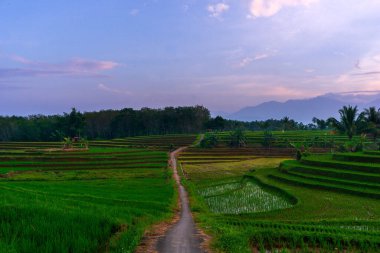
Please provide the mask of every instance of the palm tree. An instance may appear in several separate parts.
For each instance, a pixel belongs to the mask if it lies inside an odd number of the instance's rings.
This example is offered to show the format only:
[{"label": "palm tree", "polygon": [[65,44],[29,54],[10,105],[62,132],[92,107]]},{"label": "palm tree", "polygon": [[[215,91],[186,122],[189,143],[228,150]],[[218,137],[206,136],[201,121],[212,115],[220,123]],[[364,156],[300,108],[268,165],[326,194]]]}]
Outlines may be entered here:
[{"label": "palm tree", "polygon": [[344,106],[343,108],[339,110],[340,117],[340,121],[339,121],[334,118],[329,118],[328,121],[331,125],[339,131],[342,132],[346,133],[349,138],[349,140],[352,140],[353,135],[357,132],[358,128],[361,128],[361,124],[360,124],[363,120],[363,116],[362,114],[358,115],[358,109],[356,105],[355,107],[349,106]]},{"label": "palm tree", "polygon": [[379,124],[380,122],[380,108],[378,112],[375,107],[369,107],[369,108],[364,110],[363,115],[364,115],[367,122],[372,122],[376,124]]},{"label": "palm tree", "polygon": [[362,114],[367,124],[366,123],[366,127],[365,131],[369,133],[372,133],[375,141],[376,141],[378,133],[378,128],[380,128],[380,109],[378,110],[377,111],[375,107],[369,107],[367,110],[366,108]]},{"label": "palm tree", "polygon": [[315,125],[316,123],[317,128],[321,130],[325,130],[328,126],[328,122],[326,120],[315,118],[317,117],[313,117],[312,121]]}]

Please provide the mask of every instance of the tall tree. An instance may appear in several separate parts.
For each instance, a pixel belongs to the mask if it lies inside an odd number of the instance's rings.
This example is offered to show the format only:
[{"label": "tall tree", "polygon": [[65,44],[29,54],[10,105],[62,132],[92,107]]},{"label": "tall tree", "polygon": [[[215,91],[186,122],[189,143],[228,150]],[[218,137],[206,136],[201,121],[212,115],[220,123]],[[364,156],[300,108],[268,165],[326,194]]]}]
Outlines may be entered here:
[{"label": "tall tree", "polygon": [[317,128],[321,130],[325,130],[328,126],[328,122],[325,120],[316,118],[315,116],[312,120],[313,123],[316,124]]},{"label": "tall tree", "polygon": [[65,114],[66,122],[66,132],[69,137],[76,137],[76,136],[80,137],[83,132],[85,125],[85,119],[82,113],[76,110],[76,108],[72,108],[70,114]]},{"label": "tall tree", "polygon": [[379,111],[374,107],[370,107],[366,109],[365,109],[363,113],[362,114],[366,122],[366,127],[365,131],[373,135],[375,142],[376,140],[378,135],[380,130],[379,131],[380,125],[380,108]]},{"label": "tall tree", "polygon": [[361,113],[359,116],[357,106],[354,107],[349,105],[350,106],[345,106],[341,109],[339,111],[340,117],[340,121],[339,121],[334,118],[329,118],[328,121],[335,128],[339,131],[342,132],[346,133],[349,138],[349,140],[352,140],[353,136],[357,133],[358,128],[362,128],[361,124],[363,120],[363,117]]}]

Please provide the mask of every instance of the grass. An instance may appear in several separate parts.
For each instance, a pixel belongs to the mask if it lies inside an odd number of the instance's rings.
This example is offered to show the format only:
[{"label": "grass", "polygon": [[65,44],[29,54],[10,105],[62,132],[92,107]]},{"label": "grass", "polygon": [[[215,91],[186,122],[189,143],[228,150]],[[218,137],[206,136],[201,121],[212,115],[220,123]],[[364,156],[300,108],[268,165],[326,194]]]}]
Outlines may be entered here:
[{"label": "grass", "polygon": [[[107,140],[93,140],[89,141],[90,147],[111,148],[146,148],[159,150],[166,151],[173,148],[192,145],[197,139],[198,135],[192,134],[171,134],[167,135],[160,135],[140,136]],[[0,150],[31,150],[51,148],[62,148],[63,144],[62,142],[1,142]],[[78,146],[78,145],[74,143],[74,146]]]},{"label": "grass", "polygon": [[[321,149],[329,149],[334,146],[338,144],[342,144],[347,141],[348,141],[348,137],[345,135],[338,134],[333,131],[323,130],[314,130],[312,131],[308,130],[302,131],[296,130],[298,131],[271,131],[272,136],[270,137],[271,143],[271,148],[290,148],[290,142],[305,142],[312,143],[316,150]],[[249,148],[265,148],[268,143],[265,144],[265,131],[247,131],[245,132],[247,143]],[[230,132],[218,132],[217,135],[219,138],[222,146],[227,146],[229,140]],[[354,140],[360,140],[361,136],[354,136]]]},{"label": "grass", "polygon": [[[192,210],[196,219],[205,230],[213,236],[213,248],[220,252],[250,252],[255,251],[288,252],[380,252],[380,203],[376,197],[380,190],[379,169],[380,153],[373,151],[362,153],[312,156],[300,162],[288,161],[294,154],[294,150],[288,147],[289,142],[312,140],[320,152],[330,151],[331,144],[343,143],[348,138],[325,131],[273,132],[275,141],[270,149],[262,146],[264,132],[248,132],[248,147],[237,149],[228,148],[223,144],[228,138],[228,132],[218,133],[222,141],[221,147],[211,149],[189,148],[179,157],[182,179],[189,192]],[[196,139],[195,135],[170,135],[166,136],[136,137],[103,141],[91,141],[89,151],[63,152],[44,149],[61,147],[61,143],[40,143],[36,142],[2,143],[0,150],[0,253],[19,252],[133,252],[145,230],[153,224],[170,218],[176,201],[175,185],[167,166],[167,151],[175,147],[191,145]]]},{"label": "grass", "polygon": [[[176,198],[176,194],[170,172],[167,167],[167,153],[161,152],[137,149],[113,148],[98,148],[85,152],[18,152],[9,151],[0,153],[2,174],[11,169],[19,173],[10,174],[0,179],[0,252],[133,252],[140,240],[145,230],[155,223],[171,217]],[[105,157],[118,159],[117,163],[103,161]],[[22,167],[25,163],[29,167]]]},{"label": "grass", "polygon": [[203,197],[211,212],[216,213],[231,214],[252,213],[269,211],[291,207],[292,205],[289,201],[280,194],[263,189],[259,184],[249,179],[246,179],[239,182],[235,182],[212,186],[199,190],[199,194]]},{"label": "grass", "polygon": [[[257,251],[264,252],[268,250],[282,252],[378,252],[380,248],[380,205],[379,201],[362,193],[377,193],[378,189],[377,171],[368,172],[374,167],[369,163],[365,170],[360,172],[360,167],[354,169],[334,168],[334,166],[341,166],[339,161],[331,167],[323,167],[319,168],[293,161],[285,162],[286,158],[257,158],[232,162],[223,162],[223,155],[216,155],[205,163],[191,163],[185,153],[184,161],[182,165],[183,173],[187,178],[184,182],[190,192],[192,208],[196,219],[207,232],[214,236],[213,247],[219,252],[246,252]],[[273,199],[265,195],[258,193],[253,194],[251,199],[249,194],[238,194],[245,191],[240,182],[248,177],[253,178],[253,185],[263,191],[270,191],[282,199],[287,201],[285,206],[277,205],[270,207]],[[253,208],[241,212],[234,209],[235,206],[245,208],[249,207],[253,204],[262,203],[270,208],[257,211]],[[330,173],[324,175],[295,170],[300,166],[309,166],[311,170],[323,170]],[[374,180],[368,182],[354,178],[350,179],[340,176],[345,173],[369,177]],[[324,165],[332,163],[331,156],[322,156],[319,161]],[[274,177],[290,178],[294,176],[294,183],[278,180]],[[300,183],[308,180],[319,187],[312,187]],[[328,185],[347,190],[332,190],[321,185]],[[362,192],[357,196],[348,190],[353,188]],[[202,150],[198,151],[196,158],[202,160]],[[351,166],[366,166],[363,159],[363,164],[358,164],[354,161]],[[284,163],[282,169],[278,169],[280,163]],[[315,156],[308,160],[319,160]],[[193,156],[197,150],[192,150]],[[210,151],[205,155],[210,157]],[[215,201],[208,201],[209,197]]]}]

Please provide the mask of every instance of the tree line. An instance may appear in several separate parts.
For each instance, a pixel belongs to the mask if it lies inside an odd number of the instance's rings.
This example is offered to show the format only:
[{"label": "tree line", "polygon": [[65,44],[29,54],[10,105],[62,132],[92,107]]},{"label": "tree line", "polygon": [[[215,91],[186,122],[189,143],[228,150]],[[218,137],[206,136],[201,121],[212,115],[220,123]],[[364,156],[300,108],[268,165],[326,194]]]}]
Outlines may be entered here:
[{"label": "tree line", "polygon": [[0,117],[0,141],[61,141],[66,137],[82,137],[89,140],[118,138],[145,135],[175,134],[198,133],[204,130],[205,125],[211,118],[209,110],[202,106],[187,107],[167,107],[163,109],[157,109],[143,108],[138,110],[127,108],[120,110],[105,110],[94,112],[86,112],[82,113],[73,108],[70,113],[65,113],[61,115],[35,115],[24,117],[17,116],[5,117]]},{"label": "tree line", "polygon": [[94,112],[80,112],[73,108],[70,113],[64,113],[60,115],[34,115],[25,117],[17,116],[0,116],[0,141],[61,141],[66,137],[83,137],[89,140],[120,138],[145,135],[180,134],[197,133],[207,131],[231,131],[236,129],[257,131],[261,130],[272,131],[306,130],[321,129],[319,130],[333,129],[346,134],[351,139],[353,135],[364,133],[372,135],[376,139],[380,130],[380,111],[373,107],[369,108],[360,113],[357,107],[345,106],[339,112],[341,117],[337,119],[332,118],[326,119],[313,118],[313,123],[305,124],[286,117],[279,120],[273,119],[262,121],[245,122],[225,119],[219,116],[212,118],[208,109],[202,106],[189,106],[187,107],[167,107],[163,109],[157,109],[143,108],[139,110],[128,108],[120,110],[105,110]]}]

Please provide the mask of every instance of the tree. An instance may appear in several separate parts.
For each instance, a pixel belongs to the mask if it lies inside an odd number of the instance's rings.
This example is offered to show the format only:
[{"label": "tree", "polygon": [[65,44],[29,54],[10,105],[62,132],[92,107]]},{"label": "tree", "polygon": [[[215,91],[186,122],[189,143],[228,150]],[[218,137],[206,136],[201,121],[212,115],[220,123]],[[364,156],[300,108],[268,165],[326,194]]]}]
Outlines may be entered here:
[{"label": "tree", "polygon": [[315,116],[312,120],[313,123],[317,125],[317,128],[321,130],[325,130],[328,126],[328,122],[325,120],[316,118]]},{"label": "tree", "polygon": [[371,107],[369,108],[364,110],[363,114],[362,112],[363,117],[367,123],[366,126],[365,132],[368,133],[372,134],[374,138],[374,141],[376,141],[379,132],[380,124],[380,108],[378,112],[375,107]]},{"label": "tree", "polygon": [[350,141],[351,139],[352,141],[352,137],[357,133],[358,129],[362,128],[363,117],[362,114],[358,115],[358,109],[356,105],[355,107],[349,106],[344,106],[343,108],[339,110],[340,117],[340,121],[339,121],[334,118],[329,118],[328,121],[334,128],[341,132],[346,133]]},{"label": "tree", "polygon": [[76,108],[72,108],[72,110],[70,113],[70,114],[65,113],[64,116],[66,120],[66,132],[69,137],[73,137],[80,136],[84,129],[85,125],[85,119],[83,115],[83,114],[76,110]]},{"label": "tree", "polygon": [[244,132],[242,129],[238,129],[229,134],[230,135],[229,146],[232,147],[238,148],[246,146],[246,137]]},{"label": "tree", "polygon": [[301,143],[290,143],[290,144],[296,151],[296,159],[301,161],[302,157],[309,155],[309,150],[312,146],[312,144],[305,142]]},{"label": "tree", "polygon": [[219,140],[217,136],[215,134],[211,133],[207,133],[201,141],[199,145],[202,148],[213,148],[217,146],[219,142]]},{"label": "tree", "polygon": [[264,132],[263,141],[263,143],[262,143],[264,147],[271,148],[273,143],[275,142],[276,138],[273,134],[272,132],[267,130],[267,131]]},{"label": "tree", "polygon": [[220,131],[224,129],[225,127],[226,120],[222,117],[220,116],[218,116],[214,118],[209,120],[206,124],[206,127],[207,129],[218,130]]},{"label": "tree", "polygon": [[285,131],[290,130],[297,129],[297,123],[293,120],[288,117],[285,117],[281,119],[282,126],[282,130]]}]

